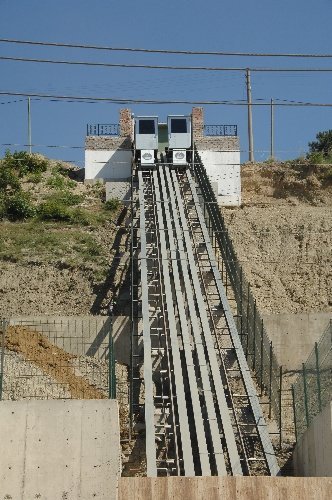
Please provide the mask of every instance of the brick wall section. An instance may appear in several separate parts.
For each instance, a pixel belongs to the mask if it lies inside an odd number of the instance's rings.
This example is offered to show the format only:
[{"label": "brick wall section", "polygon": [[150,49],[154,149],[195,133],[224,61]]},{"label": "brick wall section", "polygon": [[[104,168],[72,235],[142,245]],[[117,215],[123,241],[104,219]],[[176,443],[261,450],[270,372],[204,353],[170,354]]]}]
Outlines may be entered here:
[{"label": "brick wall section", "polygon": [[204,123],[204,113],[203,108],[199,107],[194,107],[192,110],[192,124],[193,138],[195,143],[196,141],[204,136],[204,129],[203,131]]},{"label": "brick wall section", "polygon": [[132,144],[130,137],[103,136],[87,136],[85,140],[85,150],[108,150],[112,151],[119,150],[132,150]]},{"label": "brick wall section", "polygon": [[204,136],[206,137],[198,138],[194,141],[197,149],[202,151],[206,150],[207,151],[239,151],[239,138],[236,136]]},{"label": "brick wall section", "polygon": [[239,138],[236,136],[204,136],[204,112],[203,108],[199,107],[194,107],[192,110],[192,121],[193,139],[196,146],[198,150],[205,151],[239,151]]},{"label": "brick wall section", "polygon": [[133,138],[133,121],[131,115],[131,110],[127,108],[120,110],[120,135],[121,137],[125,137],[130,136],[128,137]]},{"label": "brick wall section", "polygon": [[120,110],[119,126],[120,130],[120,136],[86,136],[85,143],[85,149],[90,150],[110,150],[112,151],[121,149],[124,150],[132,149],[133,131],[133,122],[130,109],[126,108]]}]

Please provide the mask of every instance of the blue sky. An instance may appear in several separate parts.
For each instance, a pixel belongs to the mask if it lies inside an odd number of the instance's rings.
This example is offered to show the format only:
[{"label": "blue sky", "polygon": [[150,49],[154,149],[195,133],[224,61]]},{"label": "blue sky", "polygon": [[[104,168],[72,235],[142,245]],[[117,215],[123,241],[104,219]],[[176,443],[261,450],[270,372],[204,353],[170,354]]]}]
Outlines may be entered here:
[{"label": "blue sky", "polygon": [[[230,2],[211,0],[170,0],[163,2],[149,0],[118,2],[113,1],[61,0],[54,1],[30,0],[0,0],[0,37],[112,46],[191,50],[259,52],[332,53],[331,38],[332,0],[282,0],[278,2],[270,0],[241,0]],[[110,68],[97,68],[0,61],[0,91],[7,91],[143,99],[237,100],[246,98],[244,73],[224,72],[175,71]],[[87,123],[117,123],[120,105],[49,102],[32,100],[32,140],[34,144],[67,146],[60,148],[35,147],[35,149],[51,157],[74,161],[82,167],[84,156],[84,138]],[[193,56],[123,53],[26,46],[0,43],[0,55],[37,58],[69,59],[106,62],[120,62],[141,64],[261,67],[332,67],[332,59],[299,59]],[[281,159],[296,157],[306,152],[308,141],[313,140],[317,131],[331,128],[332,108],[275,108],[275,144],[276,156]],[[289,73],[253,73],[252,78],[253,99],[280,99],[317,102],[332,102],[332,73],[317,74]],[[0,143],[27,144],[27,103],[25,99],[0,96],[0,107]],[[204,107],[206,124],[238,124],[243,161],[247,159],[247,116],[245,107],[213,105]],[[269,108],[256,107],[253,114],[256,160],[265,160],[269,155]],[[157,114],[163,122],[169,113],[189,113],[192,107],[188,105],[142,105],[130,106],[134,113],[141,114]],[[2,155],[7,147],[0,145]]]}]

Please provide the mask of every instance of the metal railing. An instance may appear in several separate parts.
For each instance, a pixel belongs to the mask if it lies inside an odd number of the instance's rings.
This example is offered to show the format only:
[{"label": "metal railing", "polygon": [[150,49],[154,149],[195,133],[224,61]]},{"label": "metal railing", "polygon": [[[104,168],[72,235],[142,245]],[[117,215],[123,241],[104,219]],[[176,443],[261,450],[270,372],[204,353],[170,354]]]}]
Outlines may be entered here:
[{"label": "metal railing", "polygon": [[111,318],[103,321],[96,319],[86,319],[72,317],[68,320],[54,319],[43,319],[15,321],[0,320],[0,400],[43,399],[99,399],[116,397],[116,378],[112,324]]},{"label": "metal railing", "polygon": [[237,136],[237,125],[205,125],[204,128],[204,135],[207,136]]},{"label": "metal railing", "polygon": [[249,283],[244,275],[242,267],[239,262],[231,239],[228,233],[226,225],[213,190],[199,155],[196,150],[195,154],[194,171],[196,179],[200,188],[203,200],[204,212],[211,237],[215,247],[215,251],[220,253],[220,264],[222,277],[227,289],[232,288],[237,308],[237,326],[246,358],[249,366],[256,375],[256,381],[260,389],[261,395],[267,395],[269,404],[269,417],[273,414],[279,428],[279,442],[281,447],[282,435],[282,393],[283,369],[278,363],[272,344],[267,334]]},{"label": "metal railing", "polygon": [[314,348],[305,363],[302,364],[302,372],[292,387],[295,423],[296,440],[298,440],[309,426],[315,416],[321,412],[332,400],[332,320],[330,320],[319,342],[315,342]]},{"label": "metal railing", "polygon": [[87,124],[87,136],[119,136],[120,134],[120,129],[119,124]]}]

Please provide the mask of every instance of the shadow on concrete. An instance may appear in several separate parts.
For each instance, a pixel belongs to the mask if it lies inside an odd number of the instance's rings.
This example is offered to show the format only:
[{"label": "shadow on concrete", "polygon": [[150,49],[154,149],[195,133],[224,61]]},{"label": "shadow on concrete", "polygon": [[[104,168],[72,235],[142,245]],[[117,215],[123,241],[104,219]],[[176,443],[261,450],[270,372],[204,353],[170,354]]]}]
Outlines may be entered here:
[{"label": "shadow on concrete", "polygon": [[93,340],[86,353],[87,356],[95,356],[98,351],[107,338],[109,334],[112,329],[112,321],[110,317],[108,317],[97,334],[94,340]]}]

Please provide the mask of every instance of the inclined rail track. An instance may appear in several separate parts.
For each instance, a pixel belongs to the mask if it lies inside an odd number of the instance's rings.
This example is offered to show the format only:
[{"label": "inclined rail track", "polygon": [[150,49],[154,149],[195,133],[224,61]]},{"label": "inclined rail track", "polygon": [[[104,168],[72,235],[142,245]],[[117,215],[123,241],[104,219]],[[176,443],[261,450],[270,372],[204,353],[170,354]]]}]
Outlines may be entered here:
[{"label": "inclined rail track", "polygon": [[144,413],[146,432],[147,476],[168,475],[225,475],[278,474],[278,467],[259,403],[225,293],[191,172],[178,171],[160,163],[154,170],[138,170],[139,225],[138,238],[140,278],[139,291],[142,318],[139,322],[138,335],[143,341]]}]

